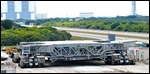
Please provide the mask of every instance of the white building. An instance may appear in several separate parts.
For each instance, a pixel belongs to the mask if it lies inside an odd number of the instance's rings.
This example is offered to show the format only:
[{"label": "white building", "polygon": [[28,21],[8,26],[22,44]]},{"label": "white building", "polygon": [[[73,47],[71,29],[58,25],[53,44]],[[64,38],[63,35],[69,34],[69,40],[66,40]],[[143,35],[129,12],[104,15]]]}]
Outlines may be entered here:
[{"label": "white building", "polygon": [[47,14],[36,14],[36,19],[47,19]]},{"label": "white building", "polygon": [[80,13],[80,17],[84,18],[88,18],[93,17],[93,12],[82,12],[84,13]]},{"label": "white building", "polygon": [[134,55],[137,61],[138,60],[145,60],[149,61],[149,48],[147,47],[130,47],[128,51],[130,53],[134,54]]},{"label": "white building", "polygon": [[149,46],[147,46],[147,43],[140,42],[136,42],[136,46],[134,47],[129,47],[128,52],[129,53],[135,54],[134,55],[137,61],[138,60],[144,60],[149,62]]}]

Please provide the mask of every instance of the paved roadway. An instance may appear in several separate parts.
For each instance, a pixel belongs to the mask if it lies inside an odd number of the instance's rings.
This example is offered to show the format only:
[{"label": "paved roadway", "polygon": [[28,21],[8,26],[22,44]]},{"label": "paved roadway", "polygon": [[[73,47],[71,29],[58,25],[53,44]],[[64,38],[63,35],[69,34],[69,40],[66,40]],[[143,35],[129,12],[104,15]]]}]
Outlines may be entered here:
[{"label": "paved roadway", "polygon": [[107,33],[112,34],[116,34],[125,35],[134,36],[145,37],[149,37],[149,33],[141,33],[131,32],[127,32],[115,31],[101,30],[85,29],[73,28],[57,27],[54,27],[54,28],[62,30],[69,30],[76,31],[89,32],[98,33],[102,33],[109,34]]},{"label": "paved roadway", "polygon": [[[145,37],[149,37],[149,33],[140,33],[128,32],[124,32],[112,31],[108,31],[104,30],[106,31],[101,30],[97,30],[85,29],[69,28],[57,27],[53,27],[60,30],[66,30],[67,32],[67,30],[71,31],[75,31],[77,32],[71,32],[69,33],[73,36],[85,37],[89,38],[102,39],[106,39],[109,37],[105,35],[99,35],[93,33],[99,33],[109,34],[107,33],[111,34],[126,35],[130,36]],[[140,41],[144,42],[149,43],[149,39],[142,39],[132,38],[120,37],[116,37],[116,39],[131,39]],[[94,32],[92,33],[94,34],[80,33],[82,32]],[[79,32],[76,31],[81,31],[80,32],[79,34]]]},{"label": "paved roadway", "polygon": [[[90,34],[84,33],[79,33],[82,32],[89,32],[93,33],[91,32],[96,33],[111,34],[126,35],[130,36],[145,37],[149,37],[149,33],[142,33],[130,32],[126,32],[114,31],[100,30],[86,29],[72,28],[57,27],[53,27],[59,30],[64,30],[68,31],[66,30],[73,31],[77,31],[75,32],[71,32],[69,33],[73,36],[84,37],[98,39],[106,39],[109,37],[105,35]],[[130,39],[139,41],[149,43],[149,39],[142,39],[132,38],[120,37],[116,37],[116,39]],[[22,26],[29,27],[33,27],[33,25],[20,25]],[[40,27],[42,26],[38,26],[36,27]],[[81,32],[76,32],[79,31]]]},{"label": "paved roadway", "polygon": [[[141,63],[137,62],[136,65],[107,65],[102,61],[58,61],[54,62],[52,65],[48,65],[47,63],[47,67],[31,68],[20,68],[17,63],[15,63],[16,67],[16,72],[19,73],[149,73],[149,65],[148,65]],[[10,58],[7,58],[9,59],[4,62],[8,61],[6,62],[12,62]]]},{"label": "paved roadway", "polygon": [[19,67],[17,67],[17,71],[15,72],[20,73],[149,73],[149,65],[141,64],[143,63],[138,63],[135,65],[107,65],[103,63],[105,62],[99,61],[71,61],[65,62],[67,61],[62,62],[64,61],[58,61],[60,62],[56,62],[52,65],[47,67],[39,68],[26,68],[22,69]]},{"label": "paved roadway", "polygon": [[[102,35],[98,35],[92,34],[82,33],[72,32],[68,32],[73,36],[84,37],[88,38],[101,39],[107,39],[108,36],[104,35],[106,36]],[[115,38],[119,40],[123,39],[127,39],[140,41],[144,42],[149,43],[149,40],[139,39],[131,38],[121,37],[117,37]]]}]

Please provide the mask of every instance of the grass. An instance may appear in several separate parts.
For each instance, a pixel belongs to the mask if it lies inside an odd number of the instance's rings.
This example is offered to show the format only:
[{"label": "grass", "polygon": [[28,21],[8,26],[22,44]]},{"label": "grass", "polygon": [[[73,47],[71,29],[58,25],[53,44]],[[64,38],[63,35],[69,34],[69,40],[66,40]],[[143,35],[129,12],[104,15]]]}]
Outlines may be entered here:
[{"label": "grass", "polygon": [[[124,37],[133,38],[142,39],[149,40],[149,37],[145,37],[133,36],[126,35],[116,34],[117,37]],[[103,35],[107,35],[109,34],[103,33],[101,33],[89,32],[78,31],[66,30],[68,32],[74,32],[83,33],[92,34]]]},{"label": "grass", "polygon": [[[72,36],[71,39],[72,40],[98,40],[96,39],[90,38],[80,37],[76,36]],[[1,46],[2,49],[4,47],[9,48],[13,48],[17,46]]]},{"label": "grass", "polygon": [[2,49],[4,47],[9,48],[13,48],[17,46],[1,46]]},{"label": "grass", "polygon": [[72,35],[71,40],[96,40],[98,39],[90,38],[80,37],[76,36],[73,36]]}]

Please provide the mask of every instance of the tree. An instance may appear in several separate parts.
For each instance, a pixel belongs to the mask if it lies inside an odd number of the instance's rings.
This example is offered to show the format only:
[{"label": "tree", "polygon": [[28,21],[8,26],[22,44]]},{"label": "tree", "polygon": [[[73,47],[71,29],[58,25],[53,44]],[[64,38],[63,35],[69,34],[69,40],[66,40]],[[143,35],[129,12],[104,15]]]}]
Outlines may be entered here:
[{"label": "tree", "polygon": [[124,29],[120,26],[115,29],[118,31],[122,31]]},{"label": "tree", "polygon": [[1,26],[1,30],[4,30],[3,26]]},{"label": "tree", "polygon": [[120,23],[118,22],[115,23],[111,25],[111,30],[114,29],[116,29],[114,28],[120,25]]},{"label": "tree", "polygon": [[24,28],[19,28],[6,30],[2,30],[1,33],[1,45],[15,45],[20,42],[25,41],[47,41],[62,40],[69,40],[71,38],[71,34],[66,32],[67,31],[57,31],[56,29],[49,26],[48,27],[44,27],[36,28],[38,27]]},{"label": "tree", "polygon": [[34,25],[35,21],[33,20],[28,20],[24,23],[27,25],[30,25],[32,22]]},{"label": "tree", "polygon": [[5,29],[11,29],[14,24],[13,21],[9,20],[6,19],[6,20],[1,21],[1,26]]}]

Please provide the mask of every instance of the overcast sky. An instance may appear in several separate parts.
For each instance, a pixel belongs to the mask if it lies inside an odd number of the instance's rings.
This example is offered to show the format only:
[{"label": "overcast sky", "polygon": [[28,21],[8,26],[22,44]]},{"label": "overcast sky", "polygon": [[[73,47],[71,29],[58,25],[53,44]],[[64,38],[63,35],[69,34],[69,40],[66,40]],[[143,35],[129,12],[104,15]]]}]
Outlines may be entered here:
[{"label": "overcast sky", "polygon": [[[119,15],[120,16],[124,16],[131,15],[132,12],[130,11],[132,10],[131,1],[38,1],[34,2],[36,3],[36,13],[39,14],[43,13],[47,13],[47,14],[49,18],[54,17],[79,17],[79,13],[84,12],[93,12],[93,15],[97,17],[98,16],[108,16],[110,17]],[[149,1],[136,1],[136,13],[140,15],[144,15],[149,16]],[[5,3],[2,3],[1,1],[1,8],[3,4],[5,5]],[[2,11],[5,9],[1,9]],[[31,10],[34,8],[29,9]],[[16,6],[18,7],[17,4]]]}]

